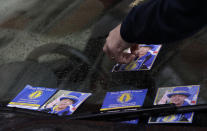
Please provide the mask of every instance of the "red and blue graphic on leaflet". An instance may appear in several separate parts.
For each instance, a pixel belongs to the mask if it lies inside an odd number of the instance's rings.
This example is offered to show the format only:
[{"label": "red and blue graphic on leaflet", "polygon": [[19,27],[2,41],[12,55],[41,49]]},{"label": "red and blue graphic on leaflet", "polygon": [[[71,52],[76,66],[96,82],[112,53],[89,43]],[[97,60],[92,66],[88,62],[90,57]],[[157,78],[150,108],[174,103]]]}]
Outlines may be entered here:
[{"label": "red and blue graphic on leaflet", "polygon": [[51,96],[55,94],[56,90],[56,89],[51,88],[37,87],[33,87],[29,85],[26,85],[26,87],[7,105],[10,107],[15,107],[29,109],[34,110],[38,110],[40,106],[42,106]]},{"label": "red and blue graphic on leaflet", "polygon": [[[139,48],[135,51],[136,57],[133,61],[127,64],[117,64],[113,67],[112,72],[129,71],[136,71],[145,70],[149,70],[151,69],[154,62],[162,46],[163,45],[151,45],[139,44]],[[129,53],[131,53],[131,51],[129,50],[126,51]]]},{"label": "red and blue graphic on leaflet", "polygon": [[[154,102],[154,105],[167,104],[173,103],[174,104],[179,107],[182,106],[189,106],[194,105],[196,104],[200,88],[200,85],[191,85],[187,86],[181,86],[169,87],[159,88]],[[194,114],[193,112],[188,112],[190,113],[171,114],[171,115],[156,117],[150,117],[148,123],[192,123]]]},{"label": "red and blue graphic on leaflet", "polygon": [[[115,109],[121,109],[137,107],[141,107],[143,105],[144,101],[147,91],[147,89],[143,89],[139,90],[130,90],[124,91],[112,92],[108,92],[105,97],[102,107],[100,110],[101,111],[109,111]],[[138,120],[131,120],[133,121],[128,121],[125,123],[131,123],[135,124],[138,123]]]}]

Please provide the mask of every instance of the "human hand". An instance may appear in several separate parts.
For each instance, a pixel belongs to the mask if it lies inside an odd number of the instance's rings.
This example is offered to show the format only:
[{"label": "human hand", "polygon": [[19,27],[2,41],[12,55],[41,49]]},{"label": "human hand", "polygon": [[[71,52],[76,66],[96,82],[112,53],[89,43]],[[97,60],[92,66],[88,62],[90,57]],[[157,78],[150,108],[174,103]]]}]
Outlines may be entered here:
[{"label": "human hand", "polygon": [[132,54],[133,54],[137,57],[139,57],[139,44],[132,44],[130,48],[131,55]]},{"label": "human hand", "polygon": [[[106,42],[103,48],[103,50],[108,56],[110,58],[113,60],[114,60],[119,63],[124,64],[130,63],[136,56],[135,54],[132,54],[136,51],[132,49],[136,49],[138,47],[136,44],[136,46],[123,40],[120,34],[120,29],[121,25],[118,25],[117,27],[112,30],[109,34],[109,35],[106,40]],[[124,52],[125,48],[126,50],[127,48],[131,48],[131,53]]]}]

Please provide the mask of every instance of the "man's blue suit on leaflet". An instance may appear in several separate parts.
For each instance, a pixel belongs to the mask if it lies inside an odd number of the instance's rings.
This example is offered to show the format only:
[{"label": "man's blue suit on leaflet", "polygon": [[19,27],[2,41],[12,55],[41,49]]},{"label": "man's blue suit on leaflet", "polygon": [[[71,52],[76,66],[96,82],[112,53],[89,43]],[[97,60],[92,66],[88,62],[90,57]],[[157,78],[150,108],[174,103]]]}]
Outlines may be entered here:
[{"label": "man's blue suit on leaflet", "polygon": [[123,71],[126,70],[124,71],[130,70],[130,71],[142,69],[149,69],[152,64],[153,58],[154,58],[152,54],[148,52],[147,54],[139,58],[138,57],[136,58],[135,59],[131,64],[124,64],[120,66],[119,71]]},{"label": "man's blue suit on leaflet", "polygon": [[[166,104],[173,103],[177,106],[187,106],[192,105],[191,101],[193,100],[189,99],[188,98],[193,95],[190,92],[188,87],[178,87],[174,88],[172,92],[167,94],[167,97],[169,97],[169,101],[166,101]],[[172,123],[187,122],[187,123],[192,121],[193,113],[191,112],[189,113],[175,114],[164,116],[157,117],[157,118],[155,117],[150,120],[151,122],[164,123]]]},{"label": "man's blue suit on leaflet", "polygon": [[[192,114],[193,113],[185,113],[183,114],[177,114],[166,116],[156,118],[156,122],[175,122],[182,121],[180,122],[185,121],[187,121],[185,122],[190,121]],[[184,101],[183,105],[181,106],[185,106],[190,105],[187,101]]]},{"label": "man's blue suit on leaflet", "polygon": [[48,109],[48,113],[57,114],[60,116],[64,115],[68,115],[72,114],[71,108],[69,105],[67,108],[61,111],[55,111],[55,107],[52,107]]},{"label": "man's blue suit on leaflet", "polygon": [[74,107],[71,105],[69,106],[68,106],[64,109],[60,111],[56,111],[55,108],[58,106],[54,106],[50,108],[42,109],[41,111],[53,114],[56,114],[60,116],[69,115],[73,113],[72,108]]},{"label": "man's blue suit on leaflet", "polygon": [[120,33],[122,37],[126,42],[133,43],[140,43],[145,44],[154,43],[158,44],[162,43],[163,44],[176,41],[191,36],[205,26],[207,22],[207,0],[148,0],[148,1],[135,7],[130,11],[128,15],[122,23]]}]

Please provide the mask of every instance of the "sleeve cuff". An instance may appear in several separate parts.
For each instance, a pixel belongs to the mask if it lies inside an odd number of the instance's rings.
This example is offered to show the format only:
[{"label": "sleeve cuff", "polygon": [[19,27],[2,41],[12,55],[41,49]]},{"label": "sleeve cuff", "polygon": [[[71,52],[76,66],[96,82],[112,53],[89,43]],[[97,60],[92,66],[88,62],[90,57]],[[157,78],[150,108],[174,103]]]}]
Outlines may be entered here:
[{"label": "sleeve cuff", "polygon": [[123,40],[129,43],[135,43],[135,41],[131,34],[130,30],[129,32],[130,27],[127,27],[127,25],[124,20],[121,25],[120,32],[120,34]]}]

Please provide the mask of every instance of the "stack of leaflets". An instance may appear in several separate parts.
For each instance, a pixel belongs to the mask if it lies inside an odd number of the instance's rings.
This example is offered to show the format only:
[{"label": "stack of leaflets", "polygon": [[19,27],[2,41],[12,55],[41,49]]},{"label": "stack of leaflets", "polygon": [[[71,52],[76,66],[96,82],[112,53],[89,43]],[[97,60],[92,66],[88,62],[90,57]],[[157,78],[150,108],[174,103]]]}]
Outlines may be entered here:
[{"label": "stack of leaflets", "polygon": [[33,87],[29,85],[27,85],[7,106],[10,107],[15,107],[33,110],[43,111],[49,113],[60,115],[69,115],[73,113],[80,105],[82,103],[91,95],[91,93],[73,92],[75,91],[59,90],[50,88],[38,87]]},{"label": "stack of leaflets", "polygon": [[[135,110],[137,107],[141,107],[143,105],[144,101],[147,91],[147,89],[144,89],[140,90],[131,90],[115,92],[108,92],[105,97],[103,104],[100,110],[101,111],[111,111],[115,109],[122,109],[123,110],[129,108],[133,108],[134,106]],[[125,121],[125,123],[137,124],[138,122],[138,120],[134,120],[130,121]],[[119,110],[115,110],[117,111]]]},{"label": "stack of leaflets", "polygon": [[[139,44],[139,46],[138,50],[134,51],[137,57],[131,62],[128,64],[117,64],[113,67],[112,72],[127,71],[136,71],[145,70],[149,70],[151,69],[154,62],[161,48],[161,45],[151,45]],[[130,53],[130,50],[126,51]]]},{"label": "stack of leaflets", "polygon": [[[193,85],[191,86],[181,86],[173,87],[159,88],[154,101],[154,105],[164,104],[168,104],[173,103],[177,106],[185,106],[194,105],[196,104],[200,86],[198,85]],[[194,113],[192,111],[191,113],[175,114],[170,115],[166,116],[154,117],[150,117],[148,123],[192,123]]]}]

